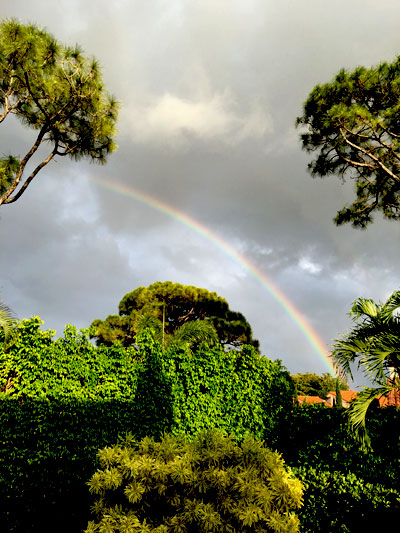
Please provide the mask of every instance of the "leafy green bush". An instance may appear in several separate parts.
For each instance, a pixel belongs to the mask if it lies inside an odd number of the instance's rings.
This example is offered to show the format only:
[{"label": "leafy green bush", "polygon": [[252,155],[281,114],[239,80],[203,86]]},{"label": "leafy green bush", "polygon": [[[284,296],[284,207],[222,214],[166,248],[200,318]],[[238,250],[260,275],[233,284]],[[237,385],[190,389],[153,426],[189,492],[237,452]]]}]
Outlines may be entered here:
[{"label": "leafy green bush", "polygon": [[98,449],[116,442],[119,434],[125,434],[132,425],[134,414],[134,403],[118,400],[90,401],[59,399],[8,398],[0,401],[0,531],[9,532],[79,532],[86,525],[90,506],[85,483],[97,466],[96,457]]},{"label": "leafy green bush", "polygon": [[34,398],[50,400],[54,399],[107,400],[130,400],[136,387],[137,370],[140,365],[134,348],[125,349],[117,345],[106,348],[97,348],[90,342],[87,330],[77,330],[73,325],[66,326],[63,337],[53,341],[55,332],[51,330],[41,331],[42,322],[38,316],[20,321],[12,339],[5,348],[0,345],[0,398]]},{"label": "leafy green bush", "polygon": [[200,433],[194,440],[189,441],[182,436],[165,435],[159,443],[147,437],[141,441],[128,440],[121,445],[101,450],[99,454],[101,469],[94,474],[89,483],[90,491],[97,496],[94,507],[98,520],[89,523],[86,533],[128,531],[140,533],[154,531],[160,533],[184,531],[209,532],[256,532],[294,533],[298,531],[298,520],[293,511],[301,505],[302,491],[301,483],[290,475],[284,468],[284,463],[278,453],[269,450],[250,436],[246,436],[240,445],[217,430]]},{"label": "leafy green bush", "polygon": [[219,428],[243,438],[248,431],[260,439],[273,435],[286,411],[291,408],[293,400],[293,384],[288,373],[279,361],[273,361],[261,356],[250,346],[243,347],[241,351],[226,352],[219,346],[212,349],[200,349],[194,354],[187,351],[178,351],[170,353],[166,362],[171,383],[174,402],[174,424],[172,428],[173,433],[183,432],[192,436],[207,428]]},{"label": "leafy green bush", "polygon": [[260,438],[272,433],[280,418],[292,404],[293,385],[289,375],[280,362],[261,357],[253,347],[244,346],[241,351],[226,351],[219,345],[211,348],[204,344],[195,351],[173,347],[165,351],[147,332],[141,335],[138,346],[125,348],[119,345],[95,347],[90,341],[87,330],[78,330],[73,326],[66,326],[63,337],[53,341],[54,332],[40,330],[42,322],[38,316],[20,322],[15,336],[5,351],[0,344],[0,398],[74,399],[100,401],[121,400],[136,403],[135,424],[128,429],[138,437],[149,435],[158,436],[164,431],[192,434],[209,427],[219,427],[242,437],[248,431]]}]

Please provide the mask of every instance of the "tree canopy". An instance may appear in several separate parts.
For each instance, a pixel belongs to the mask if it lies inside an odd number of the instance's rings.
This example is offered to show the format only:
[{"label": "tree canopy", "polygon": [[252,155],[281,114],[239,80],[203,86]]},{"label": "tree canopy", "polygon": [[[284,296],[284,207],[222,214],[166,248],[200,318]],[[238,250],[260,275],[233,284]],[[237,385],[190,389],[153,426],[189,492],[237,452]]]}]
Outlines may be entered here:
[{"label": "tree canopy", "polygon": [[[117,103],[104,89],[101,73],[97,61],[85,58],[78,47],[66,47],[61,45],[48,33],[34,25],[23,25],[13,19],[0,23],[0,124],[10,115],[15,115],[24,126],[36,131],[33,142],[22,157],[11,154],[0,159],[0,205],[14,202],[20,197],[41,169],[57,156],[68,156],[76,160],[85,157],[104,164],[107,154],[116,149],[113,138],[117,116]],[[39,156],[39,162],[32,163],[34,156]],[[44,153],[44,145],[50,146],[50,150]]]},{"label": "tree canopy", "polygon": [[387,405],[400,406],[400,318],[398,314],[400,307],[400,291],[395,291],[384,303],[377,303],[370,299],[359,298],[353,304],[350,314],[356,324],[351,331],[335,342],[332,355],[334,359],[346,375],[352,376],[351,364],[355,362],[365,375],[377,387],[366,387],[357,397],[350,407],[350,421],[358,437],[364,442],[368,442],[365,427],[366,414],[369,407],[374,400],[381,396],[387,396]]},{"label": "tree canopy", "polygon": [[[336,389],[337,379],[328,373],[325,373],[321,376],[315,373],[305,373],[299,373],[291,376],[297,388],[298,395],[317,396],[324,399],[330,391],[335,391]],[[339,380],[339,386],[341,390],[348,390],[348,384],[343,380]]]},{"label": "tree canopy", "polygon": [[356,199],[337,213],[335,220],[336,224],[350,223],[354,226],[364,228],[373,221],[372,214],[379,211],[388,219],[400,219],[400,57],[391,63],[384,63],[372,68],[359,67],[351,72],[342,69],[332,82],[322,85],[318,85],[313,89],[303,107],[303,115],[297,119],[297,125],[307,128],[301,136],[303,148],[307,151],[316,153],[315,159],[308,165],[312,175],[322,177],[337,174],[341,179],[350,178],[355,180]]},{"label": "tree canopy", "polygon": [[193,321],[206,321],[214,327],[220,343],[228,346],[239,347],[244,344],[249,344],[258,348],[258,341],[253,339],[251,327],[244,316],[239,312],[231,311],[226,300],[213,292],[200,288],[167,281],[155,283],[146,288],[140,287],[126,294],[119,303],[119,315],[110,315],[105,320],[95,319],[91,326],[92,338],[96,339],[97,345],[110,345],[118,340],[125,346],[133,345],[137,334],[146,327],[160,331],[167,337],[177,333],[178,329]]}]

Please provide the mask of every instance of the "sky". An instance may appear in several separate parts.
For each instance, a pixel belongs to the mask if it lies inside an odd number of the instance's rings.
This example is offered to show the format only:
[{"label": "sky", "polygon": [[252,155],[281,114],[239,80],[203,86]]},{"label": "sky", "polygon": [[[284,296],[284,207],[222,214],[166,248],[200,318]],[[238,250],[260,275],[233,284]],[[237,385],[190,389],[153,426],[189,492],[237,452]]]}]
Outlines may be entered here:
[{"label": "sky", "polygon": [[[306,169],[311,156],[302,151],[295,122],[309,93],[316,84],[329,82],[341,68],[351,69],[393,60],[400,52],[400,5],[397,1],[339,0],[329,3],[318,0],[86,0],[0,0],[1,17],[36,23],[52,34],[63,44],[80,45],[85,55],[99,59],[107,89],[121,104],[116,141],[119,147],[104,167],[60,158],[41,171],[18,202],[0,207],[0,297],[21,318],[39,315],[44,321],[44,328],[56,330],[59,336],[67,323],[87,328],[93,320],[117,313],[119,300],[129,291],[161,280],[203,287],[224,297],[232,309],[244,313],[266,357],[280,359],[290,372],[328,372],[331,368],[321,354],[321,345],[328,351],[334,341],[351,328],[350,307],[357,297],[385,300],[398,287],[400,223],[385,221],[378,215],[366,231],[333,224],[335,213],[354,198],[353,183],[343,183],[336,177],[312,179]],[[5,120],[0,127],[1,153],[19,155],[31,144],[32,134],[15,120]],[[358,375],[353,388],[363,383]]]}]

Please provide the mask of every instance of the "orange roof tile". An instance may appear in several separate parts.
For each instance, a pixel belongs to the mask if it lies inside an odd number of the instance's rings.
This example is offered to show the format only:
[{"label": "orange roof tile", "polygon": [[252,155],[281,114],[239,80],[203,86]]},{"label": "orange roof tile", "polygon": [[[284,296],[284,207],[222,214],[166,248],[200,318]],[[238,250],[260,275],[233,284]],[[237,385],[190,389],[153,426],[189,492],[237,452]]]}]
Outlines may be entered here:
[{"label": "orange roof tile", "polygon": [[[349,403],[351,401],[356,398],[359,393],[358,392],[358,391],[345,390],[341,390],[341,392],[342,400],[343,400]],[[327,394],[336,397],[336,393],[335,391],[331,391]]]},{"label": "orange roof tile", "polygon": [[310,396],[298,395],[298,400],[300,404],[306,403],[307,404],[317,404],[322,403],[326,405],[327,406],[331,407],[331,405],[321,398],[317,396]]}]

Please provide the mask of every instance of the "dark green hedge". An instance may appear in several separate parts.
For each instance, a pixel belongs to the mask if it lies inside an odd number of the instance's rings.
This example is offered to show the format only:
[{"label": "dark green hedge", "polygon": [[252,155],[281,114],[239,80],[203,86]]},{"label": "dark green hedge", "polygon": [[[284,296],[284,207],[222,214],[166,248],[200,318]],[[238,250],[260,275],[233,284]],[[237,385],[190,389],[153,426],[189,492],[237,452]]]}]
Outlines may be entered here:
[{"label": "dark green hedge", "polygon": [[134,427],[134,403],[112,400],[98,402],[77,400],[16,399],[9,398],[0,400],[0,531],[8,532],[49,531],[80,531],[85,525],[85,520],[89,512],[88,488],[84,485],[96,468],[96,456],[98,449],[116,442],[119,435]]},{"label": "dark green hedge", "polygon": [[287,418],[271,443],[281,451],[285,460],[293,469],[295,475],[305,483],[306,488],[303,508],[299,512],[302,533],[313,533],[319,531],[326,533],[346,532],[351,533],[374,531],[374,528],[383,523],[397,531],[400,518],[400,410],[392,408],[377,409],[369,413],[367,427],[372,443],[372,451],[363,452],[348,430],[346,410],[331,409],[314,406],[305,406],[294,409],[287,413]]}]

